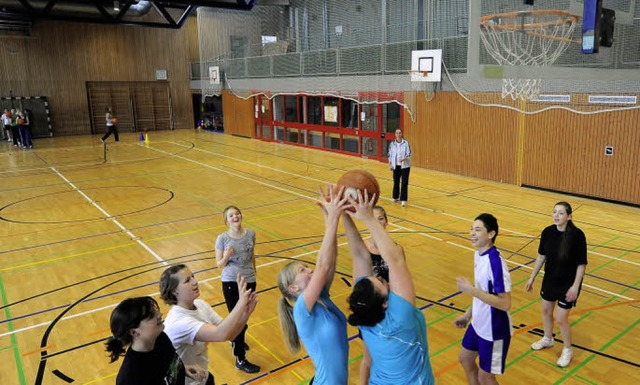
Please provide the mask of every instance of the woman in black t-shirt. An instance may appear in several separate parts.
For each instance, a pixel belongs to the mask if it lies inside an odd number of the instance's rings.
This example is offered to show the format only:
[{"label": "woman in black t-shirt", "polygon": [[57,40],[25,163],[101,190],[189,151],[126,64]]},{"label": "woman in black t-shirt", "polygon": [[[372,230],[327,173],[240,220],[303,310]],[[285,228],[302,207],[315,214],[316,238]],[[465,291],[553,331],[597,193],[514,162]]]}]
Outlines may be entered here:
[{"label": "woman in black t-shirt", "polygon": [[544,330],[544,337],[530,346],[534,351],[554,346],[553,329],[554,324],[553,311],[557,301],[556,318],[562,335],[564,348],[557,362],[558,367],[567,367],[573,358],[571,328],[568,319],[569,313],[576,305],[587,263],[587,257],[586,238],[583,232],[572,223],[572,209],[568,202],[558,202],[554,207],[553,213],[554,225],[548,226],[542,231],[537,260],[530,278],[526,284],[526,291],[531,293],[535,278],[544,264],[545,272],[540,292],[542,299],[542,311]]},{"label": "woman in black t-shirt", "polygon": [[[110,320],[110,327],[113,335],[106,341],[106,349],[110,354],[111,362],[115,362],[123,353],[125,357],[116,379],[116,385],[185,385],[185,375],[198,380],[204,380],[209,373],[197,367],[185,367],[176,352],[168,336],[163,332],[164,326],[157,302],[152,297],[138,297],[124,300],[113,310]],[[129,346],[125,355],[125,348],[128,344]]]}]

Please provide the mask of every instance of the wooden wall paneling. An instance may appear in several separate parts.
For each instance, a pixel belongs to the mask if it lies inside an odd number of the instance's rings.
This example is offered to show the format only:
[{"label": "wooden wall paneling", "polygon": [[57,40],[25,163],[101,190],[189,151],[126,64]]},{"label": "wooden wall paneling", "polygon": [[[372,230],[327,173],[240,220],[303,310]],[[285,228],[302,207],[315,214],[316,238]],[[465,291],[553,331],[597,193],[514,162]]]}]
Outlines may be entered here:
[{"label": "wooden wall paneling", "polygon": [[108,89],[96,86],[94,87],[87,83],[87,93],[89,101],[90,116],[92,129],[92,134],[100,134],[106,129],[105,124],[105,106],[108,106],[110,102],[110,93]]},{"label": "wooden wall paneling", "polygon": [[87,84],[91,107],[93,123],[97,133],[105,129],[104,116],[105,106],[112,106],[116,117],[118,117],[120,130],[132,132],[144,130],[167,130],[171,128],[170,124],[169,87],[169,82],[91,82]]},{"label": "wooden wall paneling", "polygon": [[135,87],[134,99],[135,121],[136,131],[151,130],[155,129],[155,121],[153,103],[153,96],[150,87]]},{"label": "wooden wall paneling", "polygon": [[[413,153],[413,165],[435,170],[507,183],[518,184],[518,171],[521,166],[522,184],[526,185],[632,203],[640,204],[640,157],[636,154],[640,144],[640,110],[632,110],[585,115],[562,110],[552,110],[537,114],[525,115],[506,109],[477,106],[467,102],[454,92],[438,92],[430,102],[423,97],[416,97],[416,123],[412,122],[409,113],[405,112],[405,135],[412,145]],[[605,145],[614,146],[614,156],[604,156]],[[520,139],[522,144],[522,161],[520,167],[518,162]],[[577,98],[586,99],[586,95],[576,95]]]},{"label": "wooden wall paneling", "polygon": [[[636,110],[602,113],[590,115],[581,115],[562,110],[551,110],[538,114],[527,116],[527,140],[525,144],[525,159],[523,177],[523,184],[555,190],[633,203],[640,204],[640,195],[637,182],[640,177],[640,161],[636,151],[640,146],[640,136],[637,129],[640,118],[640,111]],[[608,145],[614,146],[614,156],[605,156],[605,148]]]},{"label": "wooden wall paneling", "polygon": [[405,134],[412,146],[413,156],[412,165],[445,172],[515,184],[517,177],[517,113],[503,109],[482,107],[468,103],[455,92],[438,92],[432,100],[428,101],[421,95],[416,97],[416,123],[412,122],[409,114],[405,111]]},{"label": "wooden wall paneling", "polygon": [[152,91],[154,111],[154,129],[159,130],[171,130],[171,113],[169,93],[169,87],[164,87],[162,83],[161,83],[152,87]]},{"label": "wooden wall paneling", "polygon": [[132,126],[131,95],[129,87],[125,85],[114,85],[111,89],[111,101],[110,105],[113,111],[113,115],[118,118],[118,128],[120,132],[132,132]]},{"label": "wooden wall paneling", "polygon": [[86,82],[155,81],[155,69],[166,69],[169,77],[176,124],[178,128],[191,126],[192,112],[191,93],[189,81],[189,62],[199,60],[197,18],[189,17],[183,27],[177,30],[109,25],[69,23],[54,21],[40,21],[35,25],[32,36],[19,40],[19,50],[0,61],[0,77],[2,84],[1,95],[8,96],[10,89],[15,96],[27,96],[42,95],[48,98],[51,110],[51,122],[54,135],[90,134],[94,112],[88,114],[88,106]]}]

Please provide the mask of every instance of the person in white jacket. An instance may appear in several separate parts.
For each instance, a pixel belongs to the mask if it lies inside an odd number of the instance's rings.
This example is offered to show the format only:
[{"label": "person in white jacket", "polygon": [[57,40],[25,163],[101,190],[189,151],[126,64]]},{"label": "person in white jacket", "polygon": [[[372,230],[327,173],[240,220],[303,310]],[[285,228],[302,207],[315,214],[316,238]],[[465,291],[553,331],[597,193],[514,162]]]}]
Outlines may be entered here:
[{"label": "person in white jacket", "polygon": [[401,201],[401,204],[404,208],[408,199],[408,188],[410,169],[411,149],[408,141],[403,138],[403,132],[398,128],[395,132],[396,139],[389,143],[388,152],[388,160],[390,168],[393,172],[393,188],[392,197],[394,202]]}]

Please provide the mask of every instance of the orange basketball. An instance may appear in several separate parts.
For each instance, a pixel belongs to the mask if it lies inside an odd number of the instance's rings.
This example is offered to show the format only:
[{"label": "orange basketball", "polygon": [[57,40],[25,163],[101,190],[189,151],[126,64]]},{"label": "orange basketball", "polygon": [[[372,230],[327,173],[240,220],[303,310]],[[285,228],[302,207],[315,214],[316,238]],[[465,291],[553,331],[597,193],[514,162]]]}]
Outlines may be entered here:
[{"label": "orange basketball", "polygon": [[375,193],[374,205],[377,203],[380,191],[379,185],[375,177],[370,172],[363,170],[357,169],[349,171],[340,177],[337,183],[338,189],[341,185],[345,187],[345,193],[350,195],[355,199],[357,199],[357,190],[365,190],[368,192],[369,198]]},{"label": "orange basketball", "polygon": [[112,119],[112,123],[115,125],[118,124],[118,119],[117,117],[113,117]]}]

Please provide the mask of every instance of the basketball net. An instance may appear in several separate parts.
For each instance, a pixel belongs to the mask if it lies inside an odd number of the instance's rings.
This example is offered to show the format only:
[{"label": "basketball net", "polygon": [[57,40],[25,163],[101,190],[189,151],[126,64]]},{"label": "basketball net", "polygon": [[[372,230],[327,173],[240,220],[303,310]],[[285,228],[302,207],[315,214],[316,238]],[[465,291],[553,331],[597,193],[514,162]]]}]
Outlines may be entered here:
[{"label": "basketball net", "polygon": [[[481,31],[480,36],[486,50],[500,65],[542,67],[552,64],[560,57],[571,43],[580,43],[570,38],[577,24],[578,18],[567,11],[557,10],[534,10],[516,12],[500,13],[481,17],[480,27]],[[518,99],[527,100],[535,99],[540,95],[541,85],[541,79],[510,78],[503,78],[502,91],[502,98],[509,96],[514,100]]]},{"label": "basketball net", "polygon": [[[435,95],[435,82],[426,81],[426,79],[429,75],[429,71],[414,70],[410,70],[409,72],[410,76],[411,84],[414,98],[418,92],[422,92],[426,101],[432,101]],[[415,104],[415,100],[409,100],[409,104]]]}]

